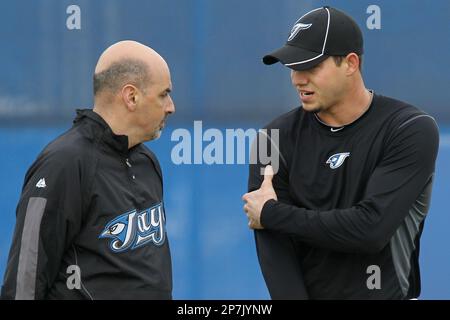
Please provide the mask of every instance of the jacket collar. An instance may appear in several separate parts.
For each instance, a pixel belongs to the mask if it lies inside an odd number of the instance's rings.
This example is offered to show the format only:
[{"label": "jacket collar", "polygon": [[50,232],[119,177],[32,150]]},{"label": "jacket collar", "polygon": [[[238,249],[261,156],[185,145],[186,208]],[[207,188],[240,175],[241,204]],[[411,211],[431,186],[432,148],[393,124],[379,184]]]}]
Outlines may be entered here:
[{"label": "jacket collar", "polygon": [[129,151],[128,146],[128,136],[124,135],[116,135],[102,117],[91,109],[76,109],[77,115],[73,122],[75,125],[88,119],[92,120],[97,126],[97,128],[100,128],[101,133],[94,129],[94,135],[100,135],[98,139],[106,144],[115,150],[124,155],[128,155]]}]

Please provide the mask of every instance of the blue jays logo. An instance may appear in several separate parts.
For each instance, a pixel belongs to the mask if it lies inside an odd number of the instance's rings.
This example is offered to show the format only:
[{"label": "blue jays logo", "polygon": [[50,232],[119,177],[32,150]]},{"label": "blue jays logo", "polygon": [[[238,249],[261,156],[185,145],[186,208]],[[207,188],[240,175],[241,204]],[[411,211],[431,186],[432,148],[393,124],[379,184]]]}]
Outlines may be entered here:
[{"label": "blue jays logo", "polygon": [[132,250],[151,242],[159,247],[165,243],[165,217],[162,202],[152,207],[143,211],[139,212],[135,210],[123,214],[111,221],[106,225],[99,238],[112,238],[110,245],[110,249],[114,252],[122,252],[130,249]]},{"label": "blue jays logo", "polygon": [[290,35],[287,41],[291,41],[301,30],[304,30],[310,28],[312,24],[305,24],[298,22],[293,26],[293,27],[291,31]]},{"label": "blue jays logo", "polygon": [[331,156],[330,156],[326,162],[326,164],[329,164],[331,169],[335,169],[341,166],[344,162],[346,158],[350,156],[350,153],[348,152],[344,152],[346,153],[338,153]]}]

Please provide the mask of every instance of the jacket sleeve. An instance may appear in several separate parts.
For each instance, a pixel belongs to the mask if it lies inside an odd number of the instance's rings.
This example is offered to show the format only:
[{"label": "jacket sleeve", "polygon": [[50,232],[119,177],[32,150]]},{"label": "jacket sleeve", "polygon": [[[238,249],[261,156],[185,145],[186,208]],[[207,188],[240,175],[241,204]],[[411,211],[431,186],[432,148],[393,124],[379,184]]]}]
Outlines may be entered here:
[{"label": "jacket sleeve", "polygon": [[[261,224],[268,230],[297,237],[298,239],[311,245],[342,252],[371,253],[377,252],[383,249],[405,218],[418,197],[428,188],[430,192],[439,142],[438,130],[435,121],[431,117],[423,115],[406,122],[398,127],[388,139],[382,159],[370,177],[363,199],[353,207],[323,211],[310,210],[301,208],[278,201],[270,200],[265,203],[261,215]],[[424,211],[429,210],[426,203]]]},{"label": "jacket sleeve", "polygon": [[[301,268],[294,243],[290,236],[269,230],[255,230],[254,233],[257,252],[260,266],[269,292],[272,299],[308,299],[308,295],[304,283]],[[262,169],[270,163],[262,163],[261,159],[258,155],[258,146],[266,145],[264,149],[273,152],[279,152],[278,145],[275,149],[273,143],[266,134],[259,134],[252,147],[252,157],[249,172],[248,191],[251,192],[259,188],[263,180]],[[287,179],[288,175],[286,166],[285,159],[280,156],[278,173],[274,178],[273,182],[279,201],[289,204],[291,203],[288,191],[288,184]]]},{"label": "jacket sleeve", "polygon": [[45,299],[59,271],[63,255],[70,245],[80,228],[82,207],[82,200],[79,169],[76,158],[65,152],[52,154],[43,152],[27,172],[21,196],[16,211],[16,223],[2,287],[2,299]]}]

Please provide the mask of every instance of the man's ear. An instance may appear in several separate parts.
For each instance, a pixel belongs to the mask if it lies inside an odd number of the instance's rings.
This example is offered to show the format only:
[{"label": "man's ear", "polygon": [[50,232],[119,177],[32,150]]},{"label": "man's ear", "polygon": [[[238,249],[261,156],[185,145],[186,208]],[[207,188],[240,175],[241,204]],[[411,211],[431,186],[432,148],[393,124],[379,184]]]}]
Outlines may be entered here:
[{"label": "man's ear", "polygon": [[121,93],[121,97],[123,101],[127,107],[130,111],[134,111],[135,110],[140,96],[138,90],[135,86],[131,84],[127,84],[122,88]]},{"label": "man's ear", "polygon": [[345,61],[347,66],[346,73],[347,75],[351,75],[355,73],[355,72],[359,70],[359,64],[360,60],[357,54],[355,53],[350,53],[345,57]]}]

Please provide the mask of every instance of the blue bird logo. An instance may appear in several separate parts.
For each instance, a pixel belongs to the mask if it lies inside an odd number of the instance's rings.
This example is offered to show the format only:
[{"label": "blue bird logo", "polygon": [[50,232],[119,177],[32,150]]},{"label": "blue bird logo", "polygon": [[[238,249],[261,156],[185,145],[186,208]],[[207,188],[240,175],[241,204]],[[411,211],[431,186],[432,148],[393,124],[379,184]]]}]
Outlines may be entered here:
[{"label": "blue bird logo", "polygon": [[290,35],[287,41],[291,41],[301,30],[305,30],[311,27],[312,26],[311,22],[310,24],[305,24],[298,22],[293,26],[293,27],[291,31]]},{"label": "blue bird logo", "polygon": [[344,162],[346,158],[350,156],[350,154],[349,152],[346,152],[342,153],[338,153],[331,156],[330,156],[326,162],[327,165],[328,163],[331,169],[336,169],[341,166]]},{"label": "blue bird logo", "polygon": [[108,223],[100,234],[99,238],[111,238],[110,249],[114,252],[122,252],[130,249],[132,250],[151,242],[160,247],[165,242],[165,217],[162,202],[152,207],[139,212],[135,210],[130,211],[119,216]]}]

